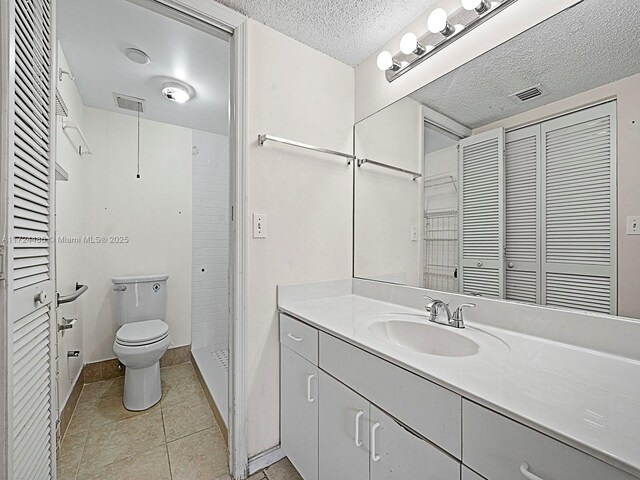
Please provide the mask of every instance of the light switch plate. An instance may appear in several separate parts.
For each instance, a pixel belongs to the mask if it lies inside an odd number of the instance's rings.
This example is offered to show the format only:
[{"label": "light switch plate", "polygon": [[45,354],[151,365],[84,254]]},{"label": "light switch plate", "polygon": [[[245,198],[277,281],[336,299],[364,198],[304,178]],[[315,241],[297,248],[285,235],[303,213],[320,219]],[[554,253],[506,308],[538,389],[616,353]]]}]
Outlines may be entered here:
[{"label": "light switch plate", "polygon": [[640,235],[640,216],[627,216],[627,220],[626,233],[628,235]]},{"label": "light switch plate", "polygon": [[266,215],[262,214],[254,213],[253,216],[253,238],[266,238]]}]

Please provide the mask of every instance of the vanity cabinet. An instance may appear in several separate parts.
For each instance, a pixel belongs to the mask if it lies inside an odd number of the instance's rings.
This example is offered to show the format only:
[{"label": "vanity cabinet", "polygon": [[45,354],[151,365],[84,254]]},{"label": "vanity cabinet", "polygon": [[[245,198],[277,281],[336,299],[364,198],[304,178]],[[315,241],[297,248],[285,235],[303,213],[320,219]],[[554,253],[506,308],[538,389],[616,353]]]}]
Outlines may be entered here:
[{"label": "vanity cabinet", "polygon": [[324,372],[320,371],[319,450],[319,478],[330,480],[384,480],[412,478],[427,478],[431,480],[460,480],[460,466],[459,462],[413,432],[376,406]]},{"label": "vanity cabinet", "polygon": [[318,480],[318,368],[307,360],[287,347],[281,346],[281,446],[295,467],[306,480]]}]

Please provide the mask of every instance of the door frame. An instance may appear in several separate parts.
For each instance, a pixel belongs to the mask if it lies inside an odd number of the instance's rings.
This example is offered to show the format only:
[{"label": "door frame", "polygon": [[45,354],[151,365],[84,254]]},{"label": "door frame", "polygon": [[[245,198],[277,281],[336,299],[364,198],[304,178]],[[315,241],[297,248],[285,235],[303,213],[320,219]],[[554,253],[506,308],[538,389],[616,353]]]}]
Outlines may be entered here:
[{"label": "door frame", "polygon": [[[246,17],[239,13],[220,4],[206,0],[129,0],[151,8],[161,6],[171,8],[178,17],[193,18],[230,33],[230,135],[231,189],[230,198],[232,211],[230,257],[231,296],[230,301],[230,337],[229,467],[234,478],[241,480],[246,478],[248,467],[246,408],[246,302],[247,226],[246,147],[247,44]],[[7,236],[8,216],[8,199],[7,195],[11,124],[9,114],[13,100],[8,92],[14,80],[13,55],[14,38],[11,34],[13,2],[0,2],[0,64],[11,67],[1,69],[0,82],[0,241]],[[0,474],[7,464],[7,411],[9,400],[7,396],[7,362],[6,349],[2,348],[0,359],[0,450]],[[8,329],[6,296],[8,283],[4,276],[0,274],[0,345],[6,346]],[[7,272],[6,254],[0,249],[0,272]],[[51,159],[55,161],[55,152]]]}]

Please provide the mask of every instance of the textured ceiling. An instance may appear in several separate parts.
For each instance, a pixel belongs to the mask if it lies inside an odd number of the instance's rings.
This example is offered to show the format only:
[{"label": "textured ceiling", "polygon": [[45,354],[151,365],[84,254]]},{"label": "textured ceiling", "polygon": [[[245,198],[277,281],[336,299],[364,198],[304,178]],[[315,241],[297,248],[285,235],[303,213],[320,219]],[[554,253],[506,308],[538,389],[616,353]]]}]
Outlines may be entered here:
[{"label": "textured ceiling", "polygon": [[309,46],[352,66],[356,66],[382,46],[438,0],[217,0],[221,3],[241,13]]},{"label": "textured ceiling", "polygon": [[[221,134],[228,134],[229,45],[226,41],[124,0],[57,0],[58,36],[84,104],[88,106],[135,115],[135,113],[117,108],[113,96],[113,92],[145,99],[143,118]],[[161,93],[162,84],[173,79],[185,82],[195,89],[195,96],[183,105],[166,100]],[[123,53],[128,46],[143,50],[152,59],[148,65],[139,65],[129,60]]]},{"label": "textured ceiling", "polygon": [[[640,0],[612,0],[606,3],[599,0],[585,0],[572,8],[561,13],[422,88],[411,95],[417,101],[471,128],[476,128],[546,104],[554,102],[640,72]],[[539,83],[548,90],[548,95],[517,105],[508,95]]]}]

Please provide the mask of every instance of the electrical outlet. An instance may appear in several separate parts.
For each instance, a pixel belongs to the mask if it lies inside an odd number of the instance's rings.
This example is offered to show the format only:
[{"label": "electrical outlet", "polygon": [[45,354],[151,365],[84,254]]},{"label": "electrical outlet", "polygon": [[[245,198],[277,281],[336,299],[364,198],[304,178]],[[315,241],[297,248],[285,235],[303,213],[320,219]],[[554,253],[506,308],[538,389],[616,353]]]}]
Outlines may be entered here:
[{"label": "electrical outlet", "polygon": [[627,216],[627,220],[626,233],[628,235],[640,235],[640,216]]},{"label": "electrical outlet", "polygon": [[253,213],[253,238],[266,238],[266,214],[261,214]]},{"label": "electrical outlet", "polygon": [[416,225],[411,225],[410,237],[411,241],[417,241],[418,239],[418,226]]}]

